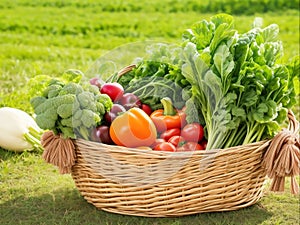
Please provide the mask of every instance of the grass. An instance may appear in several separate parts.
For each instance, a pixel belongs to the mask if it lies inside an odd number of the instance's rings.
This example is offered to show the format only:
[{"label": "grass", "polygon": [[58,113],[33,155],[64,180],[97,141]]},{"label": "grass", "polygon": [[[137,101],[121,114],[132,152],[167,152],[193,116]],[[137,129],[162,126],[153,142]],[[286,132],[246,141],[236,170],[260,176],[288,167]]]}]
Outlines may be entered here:
[{"label": "grass", "polygon": [[[186,9],[179,1],[175,1],[177,5],[162,7],[162,1],[158,0],[151,1],[148,5],[142,4],[138,1],[103,1],[104,7],[91,1],[49,1],[45,0],[35,2],[27,0],[9,1],[3,0],[0,5],[0,107],[7,106],[20,108],[30,113],[32,110],[28,102],[29,98],[26,86],[29,79],[39,74],[47,74],[58,77],[65,69],[74,68],[87,71],[101,55],[121,45],[137,41],[154,40],[178,43],[181,39],[181,32],[195,22],[204,18],[208,19],[213,13],[201,13],[191,7]],[[25,152],[21,154],[13,153],[0,148],[0,224],[22,224],[26,225],[37,224],[99,224],[114,225],[123,224],[151,225],[236,224],[299,224],[299,196],[293,196],[288,192],[289,180],[286,181],[286,191],[280,194],[270,193],[266,187],[264,196],[257,204],[240,210],[229,212],[206,213],[176,218],[148,218],[113,214],[99,210],[85,201],[76,188],[70,175],[60,175],[54,167],[45,163],[41,158],[40,153],[32,152]],[[282,16],[279,12],[260,13],[235,15],[236,27],[239,31],[244,32],[250,29],[253,19],[257,16],[263,17],[265,26],[272,23],[277,23],[280,27],[280,35],[285,51],[283,61],[289,60],[293,56],[299,54],[299,10],[286,10]],[[118,10],[117,4],[121,5]],[[186,11],[179,10],[184,8]]]}]

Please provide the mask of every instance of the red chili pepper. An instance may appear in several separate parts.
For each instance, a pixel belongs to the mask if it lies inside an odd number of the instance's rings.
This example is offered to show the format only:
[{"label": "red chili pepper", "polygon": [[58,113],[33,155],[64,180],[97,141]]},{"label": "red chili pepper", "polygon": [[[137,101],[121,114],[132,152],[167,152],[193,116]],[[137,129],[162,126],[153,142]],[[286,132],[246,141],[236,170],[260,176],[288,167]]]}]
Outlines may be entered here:
[{"label": "red chili pepper", "polygon": [[182,111],[177,111],[173,108],[172,103],[172,102],[168,97],[161,99],[164,108],[162,109],[155,110],[150,116],[150,117],[154,123],[158,132],[162,132],[166,130],[174,128],[178,128],[181,129],[186,123],[186,114]]}]

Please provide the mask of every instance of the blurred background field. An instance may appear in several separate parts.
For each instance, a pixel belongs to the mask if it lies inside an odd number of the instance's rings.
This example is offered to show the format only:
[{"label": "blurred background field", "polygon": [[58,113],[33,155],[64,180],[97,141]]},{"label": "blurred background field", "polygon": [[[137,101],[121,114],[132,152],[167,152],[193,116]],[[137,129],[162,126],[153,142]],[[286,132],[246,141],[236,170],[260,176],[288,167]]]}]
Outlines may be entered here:
[{"label": "blurred background field", "polygon": [[[280,28],[279,38],[282,40],[285,54],[281,60],[286,61],[299,54],[299,0],[215,0],[189,0],[185,1],[175,0],[161,0],[145,1],[133,0],[127,1],[117,0],[89,1],[71,0],[43,0],[39,1],[21,0],[1,0],[0,5],[0,107],[7,106],[19,108],[31,113],[32,110],[28,102],[29,96],[25,85],[29,79],[40,74],[58,76],[65,70],[71,68],[87,71],[100,56],[121,45],[139,41],[159,41],[173,43],[180,43],[182,32],[196,22],[202,19],[209,19],[212,15],[222,12],[234,15],[236,29],[241,32],[245,32],[250,29],[255,17],[262,17],[264,26],[274,23],[278,24]],[[56,169],[42,161],[39,153],[31,153],[15,154],[0,148],[0,224],[171,224],[175,225],[184,224],[299,224],[299,198],[289,194],[288,190],[282,194],[269,193],[266,188],[265,196],[259,203],[253,206],[239,211],[222,213],[209,213],[179,218],[162,219],[133,217],[117,215],[100,211],[87,203],[79,194],[74,186],[72,179],[69,175],[59,175]],[[296,113],[299,120],[299,109]]]}]

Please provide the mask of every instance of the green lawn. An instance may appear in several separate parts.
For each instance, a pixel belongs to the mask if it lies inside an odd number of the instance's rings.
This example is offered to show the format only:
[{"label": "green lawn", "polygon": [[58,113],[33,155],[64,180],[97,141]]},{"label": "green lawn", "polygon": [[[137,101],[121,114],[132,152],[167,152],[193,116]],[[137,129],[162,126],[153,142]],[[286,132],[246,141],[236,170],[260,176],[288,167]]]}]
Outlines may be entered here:
[{"label": "green lawn", "polygon": [[[57,76],[67,69],[74,68],[86,71],[93,65],[95,61],[105,53],[121,45],[138,41],[152,40],[176,43],[180,42],[182,31],[203,18],[207,19],[215,13],[205,13],[201,10],[208,1],[204,1],[203,5],[198,5],[192,0],[186,5],[180,1],[127,1],[107,0],[98,5],[93,1],[52,1],[48,0],[36,1],[23,0],[9,1],[5,0],[0,2],[0,107],[7,106],[19,108],[31,113],[28,91],[26,85],[29,79],[40,74],[46,74]],[[220,224],[300,224],[299,197],[289,194],[289,181],[286,182],[286,191],[279,194],[269,193],[267,184],[263,199],[251,207],[232,212],[206,213],[176,218],[148,218],[119,215],[102,211],[87,203],[78,192],[70,175],[60,175],[54,167],[45,163],[41,158],[41,154],[36,152],[18,154],[9,152],[0,148],[0,224],[63,224],[108,224],[167,225]],[[280,38],[283,43],[285,55],[282,60],[287,61],[293,56],[299,54],[299,10],[283,8],[284,12],[278,11],[260,12],[253,14],[249,11],[244,14],[234,15],[236,27],[239,31],[244,32],[250,29],[255,16],[263,17],[265,27],[272,23],[277,23],[280,27]],[[163,3],[168,3],[165,8]]]}]

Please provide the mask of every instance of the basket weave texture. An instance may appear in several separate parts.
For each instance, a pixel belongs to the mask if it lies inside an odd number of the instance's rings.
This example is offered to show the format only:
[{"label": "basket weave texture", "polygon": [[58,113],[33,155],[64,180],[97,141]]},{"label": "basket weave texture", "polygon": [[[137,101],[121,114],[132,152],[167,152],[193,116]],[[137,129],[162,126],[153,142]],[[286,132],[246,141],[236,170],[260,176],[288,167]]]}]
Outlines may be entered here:
[{"label": "basket weave texture", "polygon": [[236,210],[256,203],[262,196],[264,183],[266,179],[266,173],[261,164],[264,153],[269,144],[269,140],[251,144],[218,150],[185,152],[178,152],[174,153],[135,149],[108,145],[79,139],[75,141],[77,159],[75,164],[72,168],[72,176],[78,189],[87,201],[100,209],[110,212],[131,215],[154,217],[181,216],[203,212]]},{"label": "basket weave texture", "polygon": [[[269,176],[272,180],[270,191],[284,191],[284,180],[286,176],[291,177],[291,193],[299,194],[299,186],[295,178],[300,173],[299,169],[300,155],[299,124],[291,110],[288,114],[289,122],[288,128],[281,131],[273,139],[224,149],[200,151],[170,152],[136,149],[93,142],[81,139],[73,140],[75,152],[74,164],[70,167],[71,174],[80,193],[87,201],[99,209],[120,214],[153,217],[162,217],[181,216],[205,212],[227,211],[240,209],[254,204],[263,196],[264,184]],[[66,164],[62,163],[60,167]]]}]

